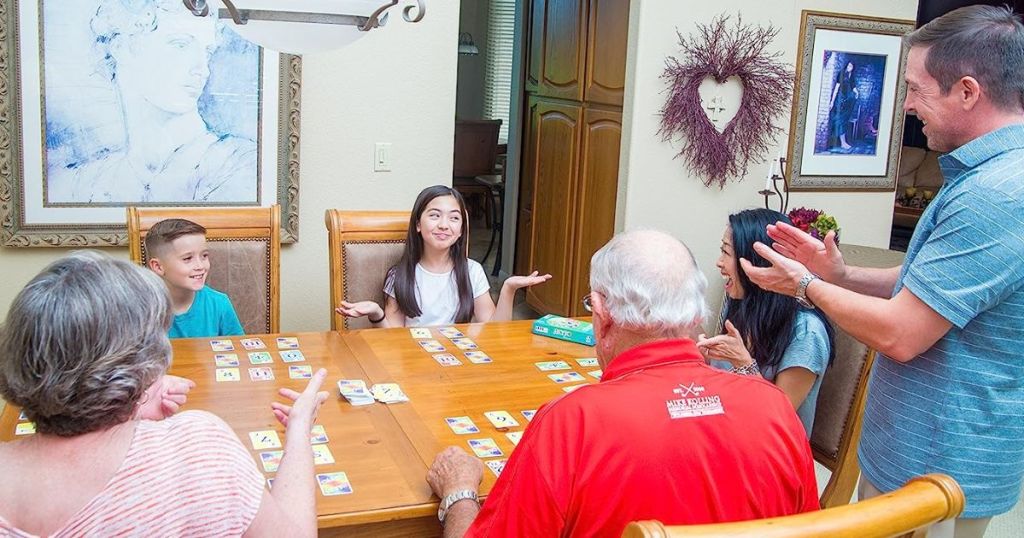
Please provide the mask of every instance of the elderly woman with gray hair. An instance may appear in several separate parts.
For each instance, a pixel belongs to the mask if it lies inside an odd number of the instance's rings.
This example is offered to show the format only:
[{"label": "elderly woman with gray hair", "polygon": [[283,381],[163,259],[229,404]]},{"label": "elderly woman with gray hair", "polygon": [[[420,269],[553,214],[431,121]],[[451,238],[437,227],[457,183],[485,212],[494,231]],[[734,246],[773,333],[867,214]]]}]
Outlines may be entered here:
[{"label": "elderly woman with gray hair", "polygon": [[309,433],[316,411],[328,395],[318,391],[327,373],[320,369],[302,394],[282,389],[293,405],[273,404],[274,413],[286,426],[285,450],[271,495],[247,450],[223,420],[203,411],[187,411],[164,418],[185,400],[181,379],[163,375],[170,364],[171,348],[166,333],[172,315],[165,286],[155,275],[131,263],[83,250],[56,261],[42,271],[17,296],[0,331],[0,395],[16,405],[36,424],[37,435],[0,445],[0,461],[4,462],[5,478],[0,483],[0,535],[21,537],[35,535],[77,536],[84,535],[246,536],[315,535],[316,529],[312,454]]}]

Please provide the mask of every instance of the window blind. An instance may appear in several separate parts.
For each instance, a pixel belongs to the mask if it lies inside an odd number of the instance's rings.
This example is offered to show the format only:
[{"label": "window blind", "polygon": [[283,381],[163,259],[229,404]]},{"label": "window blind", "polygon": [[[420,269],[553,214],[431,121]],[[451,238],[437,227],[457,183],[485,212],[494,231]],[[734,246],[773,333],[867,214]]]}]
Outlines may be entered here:
[{"label": "window blind", "polygon": [[501,119],[502,123],[499,138],[506,141],[508,137],[514,34],[516,0],[491,0],[488,14],[487,41],[485,67],[483,115],[489,119]]}]

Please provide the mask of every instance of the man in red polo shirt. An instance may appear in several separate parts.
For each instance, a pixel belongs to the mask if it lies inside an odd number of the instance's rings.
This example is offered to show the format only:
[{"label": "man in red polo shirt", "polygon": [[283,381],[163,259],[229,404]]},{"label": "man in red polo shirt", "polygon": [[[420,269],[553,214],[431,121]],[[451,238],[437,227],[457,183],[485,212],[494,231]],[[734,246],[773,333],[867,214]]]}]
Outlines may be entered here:
[{"label": "man in red polo shirt", "polygon": [[801,423],[785,393],[764,379],[715,370],[705,364],[694,342],[707,313],[705,299],[706,281],[686,247],[669,235],[654,231],[639,231],[617,235],[591,259],[591,292],[584,302],[593,312],[597,356],[604,372],[601,382],[569,393],[539,409],[481,510],[474,499],[483,474],[481,462],[457,447],[450,447],[437,456],[426,480],[442,500],[444,536],[619,536],[628,521],[654,519],[670,525],[736,521],[788,515],[819,508],[812,455]]}]

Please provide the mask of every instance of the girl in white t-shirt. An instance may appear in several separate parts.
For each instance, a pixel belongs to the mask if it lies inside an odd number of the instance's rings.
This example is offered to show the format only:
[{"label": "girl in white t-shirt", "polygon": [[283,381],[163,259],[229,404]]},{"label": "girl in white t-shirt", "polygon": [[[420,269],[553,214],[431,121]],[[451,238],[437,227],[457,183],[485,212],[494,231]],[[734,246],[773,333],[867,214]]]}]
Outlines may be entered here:
[{"label": "girl in white t-shirt", "polygon": [[397,265],[389,269],[384,286],[385,302],[383,308],[374,301],[344,302],[335,311],[347,317],[366,317],[376,327],[427,326],[472,322],[510,320],[516,290],[544,282],[552,275],[539,276],[536,270],[529,276],[511,276],[504,283],[496,306],[491,298],[487,276],[479,263],[466,257],[466,238],[463,231],[467,216],[463,198],[458,191],[446,186],[438,185],[423,190],[418,196],[411,213],[405,249]]}]

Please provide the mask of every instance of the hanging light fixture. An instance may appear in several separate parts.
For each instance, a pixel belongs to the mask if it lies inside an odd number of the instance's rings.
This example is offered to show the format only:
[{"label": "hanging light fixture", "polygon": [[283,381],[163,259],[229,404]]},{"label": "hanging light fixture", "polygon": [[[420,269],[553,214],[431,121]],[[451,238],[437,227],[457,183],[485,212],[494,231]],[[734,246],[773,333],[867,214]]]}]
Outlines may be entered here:
[{"label": "hanging light fixture", "polygon": [[388,17],[388,10],[404,1],[407,5],[402,9],[404,20],[412,23],[419,22],[425,14],[425,0],[387,0],[382,4],[382,0],[181,0],[186,8],[196,16],[207,16],[215,9],[217,18],[233,22],[232,28],[245,38],[270,50],[299,54],[341,48],[353,42],[371,30],[385,25]]},{"label": "hanging light fixture", "polygon": [[479,50],[473,40],[472,35],[468,32],[462,32],[459,37],[458,53],[464,55],[479,55]]}]

